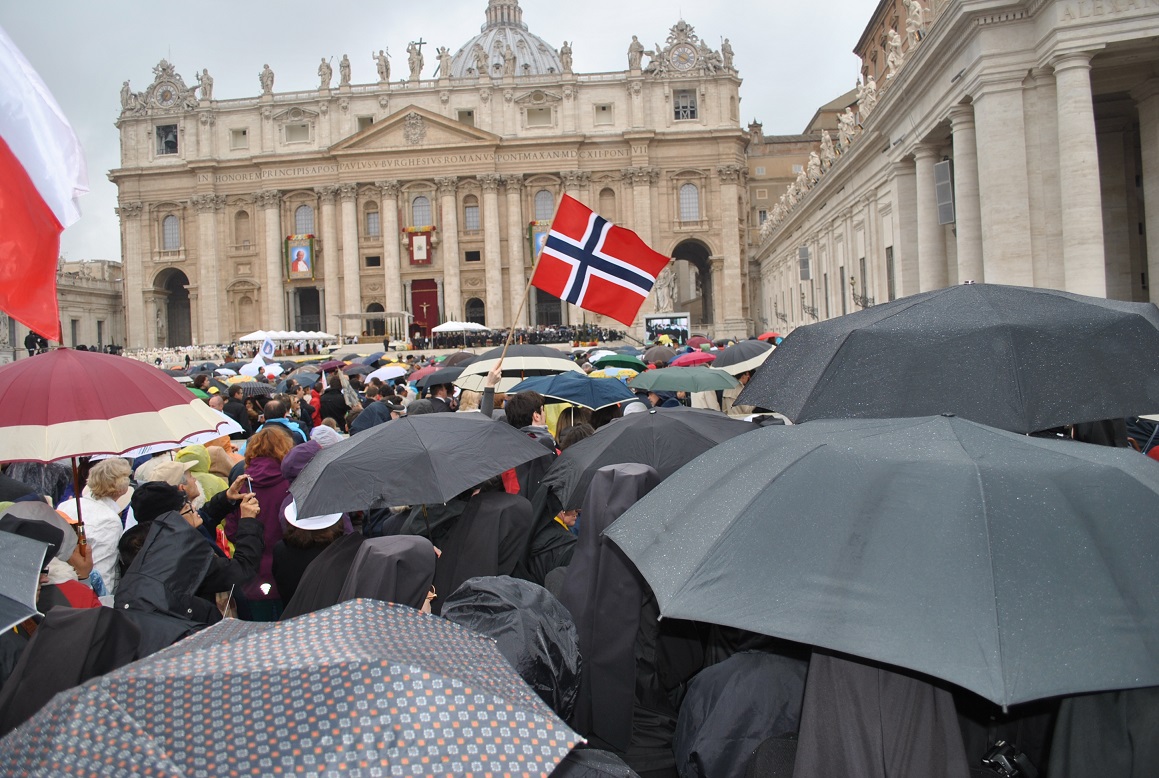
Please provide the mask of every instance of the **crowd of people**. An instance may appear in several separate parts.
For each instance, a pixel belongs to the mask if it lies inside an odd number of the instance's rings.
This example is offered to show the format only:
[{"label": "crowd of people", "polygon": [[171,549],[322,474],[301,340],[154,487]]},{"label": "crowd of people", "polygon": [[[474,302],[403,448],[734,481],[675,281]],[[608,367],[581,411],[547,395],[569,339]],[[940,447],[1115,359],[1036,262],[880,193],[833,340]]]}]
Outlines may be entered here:
[{"label": "crowd of people", "polygon": [[[44,621],[30,619],[0,636],[0,735],[13,730],[70,681],[31,683],[58,654],[48,641],[77,638],[62,626],[65,613],[111,605],[134,629],[133,659],[152,654],[226,618],[268,622],[291,619],[355,598],[374,598],[408,606],[488,634],[549,706],[587,740],[576,758],[603,765],[609,776],[958,776],[994,774],[1080,776],[1102,750],[1079,747],[1083,732],[1117,700],[1038,703],[1005,711],[979,698],[931,679],[721,625],[660,617],[657,599],[632,563],[601,533],[662,481],[656,469],[643,463],[614,464],[596,470],[578,509],[565,509],[542,483],[560,454],[626,414],[691,404],[741,416],[758,409],[735,405],[736,394],[654,392],[599,410],[552,406],[537,392],[497,393],[502,375],[498,366],[487,375],[485,391],[470,393],[447,383],[419,388],[405,375],[386,382],[343,373],[258,376],[272,391],[248,395],[239,383],[209,394],[208,403],[239,423],[241,433],[132,460],[116,457],[81,461],[79,496],[70,470],[61,464],[9,463],[0,477],[0,529],[47,542],[38,600]],[[543,456],[472,486],[446,502],[304,516],[289,491],[295,480],[321,451],[399,419],[430,413],[480,413],[512,426],[542,445]],[[1012,773],[980,770],[984,754],[995,765],[994,742],[1008,743]],[[511,612],[536,625],[536,640],[510,642]],[[69,648],[84,661],[100,652],[82,643]],[[606,334],[572,329],[561,340]],[[92,660],[91,678],[113,668]],[[414,354],[407,373],[430,364]],[[207,390],[211,377],[202,373],[193,386]],[[78,542],[78,508],[86,542]]]},{"label": "crowd of people", "polygon": [[[625,336],[622,331],[591,325],[574,325],[544,326],[532,328],[515,328],[511,342],[519,344],[556,344],[610,342],[622,340]],[[415,349],[487,348],[501,345],[507,340],[509,329],[496,329],[473,332],[434,333],[430,335],[417,334],[411,337]]]}]

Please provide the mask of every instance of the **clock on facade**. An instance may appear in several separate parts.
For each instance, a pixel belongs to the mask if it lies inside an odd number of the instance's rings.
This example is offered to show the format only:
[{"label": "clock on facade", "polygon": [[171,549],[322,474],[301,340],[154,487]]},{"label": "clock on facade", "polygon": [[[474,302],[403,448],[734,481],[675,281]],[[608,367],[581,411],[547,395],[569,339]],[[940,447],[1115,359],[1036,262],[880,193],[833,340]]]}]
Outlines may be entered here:
[{"label": "clock on facade", "polygon": [[155,93],[155,98],[158,105],[164,108],[172,107],[177,101],[179,92],[175,84],[167,82],[163,82],[157,86]]},{"label": "clock on facade", "polygon": [[693,68],[697,59],[697,53],[694,47],[687,43],[681,43],[672,48],[669,55],[669,61],[674,68],[681,71],[687,71]]}]

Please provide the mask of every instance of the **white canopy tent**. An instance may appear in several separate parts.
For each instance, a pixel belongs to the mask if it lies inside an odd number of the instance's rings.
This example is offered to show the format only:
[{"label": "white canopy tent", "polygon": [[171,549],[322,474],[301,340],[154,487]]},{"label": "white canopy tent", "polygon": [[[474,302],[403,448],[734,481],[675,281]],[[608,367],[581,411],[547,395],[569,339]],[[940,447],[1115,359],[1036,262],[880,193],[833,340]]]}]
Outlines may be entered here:
[{"label": "white canopy tent", "polygon": [[337,336],[328,333],[317,331],[265,331],[259,330],[241,337],[237,341],[246,343],[253,342],[262,342],[268,338],[273,341],[322,340],[338,340]]}]

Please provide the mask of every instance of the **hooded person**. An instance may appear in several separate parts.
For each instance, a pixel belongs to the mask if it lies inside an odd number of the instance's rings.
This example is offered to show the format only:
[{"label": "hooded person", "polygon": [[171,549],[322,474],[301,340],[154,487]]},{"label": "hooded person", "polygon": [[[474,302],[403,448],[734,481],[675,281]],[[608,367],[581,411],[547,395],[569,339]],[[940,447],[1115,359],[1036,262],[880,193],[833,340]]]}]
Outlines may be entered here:
[{"label": "hooded person", "polygon": [[226,482],[233,467],[240,462],[244,461],[244,458],[221,446],[207,445],[206,449],[210,460],[209,472]]},{"label": "hooded person", "polygon": [[443,601],[457,590],[460,585],[468,579],[480,576],[511,575],[523,559],[528,545],[532,522],[531,505],[524,497],[503,492],[485,491],[471,497],[462,516],[448,531],[442,544],[437,544],[442,552],[437,565],[434,583],[439,596],[432,603],[432,612],[439,616]]},{"label": "hooded person", "polygon": [[691,623],[666,619],[661,623],[655,596],[634,566],[611,541],[603,537],[603,531],[660,482],[659,473],[649,466],[631,463],[604,467],[595,472],[583,502],[579,541],[563,582],[560,599],[575,620],[585,667],[572,726],[595,747],[614,752],[643,776],[673,774],[675,765],[671,741],[676,727],[681,685],[702,667],[703,649]]},{"label": "hooded person", "polygon": [[564,720],[568,720],[574,711],[581,672],[581,658],[578,637],[570,614],[546,589],[531,582],[505,576],[470,578],[443,603],[441,616],[496,641],[498,649],[529,686]]},{"label": "hooded person", "polygon": [[804,658],[760,651],[736,653],[722,662],[707,667],[690,680],[680,710],[673,746],[681,778],[713,778],[745,775],[759,746],[769,738],[793,739],[797,737],[808,661]]},{"label": "hooded person", "polygon": [[198,444],[186,446],[176,453],[176,462],[193,462],[193,467],[188,471],[198,483],[205,501],[212,499],[215,495],[227,489],[228,485],[224,478],[211,473],[211,458],[208,450],[205,446]]},{"label": "hooded person", "polygon": [[365,539],[361,533],[352,533],[343,536],[329,545],[307,566],[300,579],[294,594],[287,602],[279,619],[283,621],[330,607],[341,602],[340,597],[348,573]]},{"label": "hooded person", "polygon": [[1118,778],[1150,778],[1159,774],[1159,687],[1149,687],[1067,697],[1062,700],[1052,739],[1048,778],[1102,778],[1109,775]]},{"label": "hooded person", "polygon": [[[311,517],[302,517],[298,513],[296,504],[291,497],[283,512],[286,523],[283,538],[274,546],[272,572],[279,591],[287,603],[292,599],[308,566],[324,552],[326,548],[346,534],[342,525],[343,514],[329,514]],[[288,455],[282,464],[290,460]]]},{"label": "hooded person", "polygon": [[[575,512],[563,512],[562,503],[557,493],[548,486],[542,484],[532,499],[533,529],[526,557],[517,575],[540,585],[545,585],[549,572],[559,568],[565,568],[570,562],[574,554],[577,538],[573,531]],[[570,517],[572,525],[568,525],[565,517]]]},{"label": "hooded person", "polygon": [[340,442],[345,438],[334,428],[321,424],[311,429],[311,440],[317,442],[324,448],[326,448]]},{"label": "hooded person", "polygon": [[836,775],[851,778],[969,778],[970,772],[954,703],[951,693],[920,678],[881,666],[814,650],[808,670],[793,774],[794,778],[829,778]]},{"label": "hooded person", "polygon": [[339,602],[360,598],[367,598],[409,606],[417,610],[427,610],[436,570],[436,552],[429,540],[416,536],[397,535],[369,539],[362,543],[355,556],[339,595]]},{"label": "hooded person", "polygon": [[[291,486],[306,466],[323,450],[321,444],[316,441],[312,440],[294,447],[283,458],[281,464],[282,477]],[[293,500],[292,495],[287,492],[280,507],[283,532],[286,528],[289,507]],[[341,513],[342,532],[348,533],[353,531],[353,526],[348,514]],[[289,594],[282,599],[289,600]]]}]

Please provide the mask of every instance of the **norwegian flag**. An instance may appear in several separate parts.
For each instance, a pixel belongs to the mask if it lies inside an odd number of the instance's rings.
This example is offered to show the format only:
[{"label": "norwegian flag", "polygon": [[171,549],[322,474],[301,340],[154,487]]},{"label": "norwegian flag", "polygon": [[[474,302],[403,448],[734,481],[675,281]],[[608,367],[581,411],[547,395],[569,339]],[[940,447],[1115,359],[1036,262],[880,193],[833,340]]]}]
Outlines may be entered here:
[{"label": "norwegian flag", "polygon": [[658,275],[671,259],[649,248],[634,232],[614,225],[571,197],[563,195],[532,278],[532,285],[583,309],[608,316],[626,325],[631,325],[639,309],[651,290]]}]

